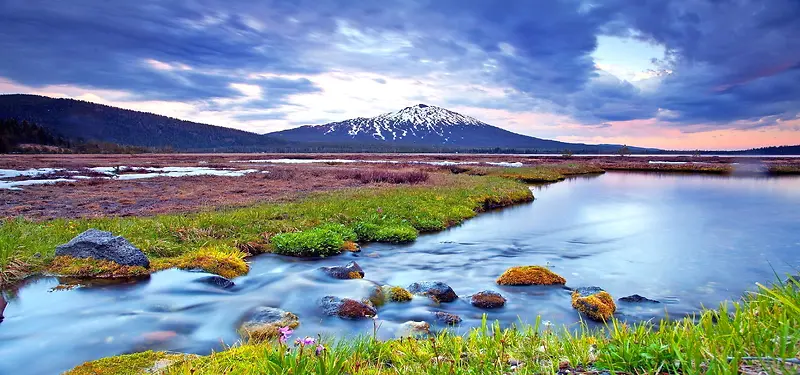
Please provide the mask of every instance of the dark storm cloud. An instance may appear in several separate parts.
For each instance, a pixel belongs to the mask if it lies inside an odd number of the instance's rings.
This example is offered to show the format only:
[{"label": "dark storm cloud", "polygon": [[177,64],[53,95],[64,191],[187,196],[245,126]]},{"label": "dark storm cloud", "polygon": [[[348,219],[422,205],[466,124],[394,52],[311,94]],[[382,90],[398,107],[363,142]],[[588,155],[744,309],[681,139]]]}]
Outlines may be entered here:
[{"label": "dark storm cloud", "polygon": [[[254,78],[253,73],[300,76],[333,71],[368,71],[390,77],[427,79],[433,73],[472,84],[508,88],[506,100],[456,99],[452,102],[516,111],[543,110],[568,115],[590,124],[652,117],[665,112],[674,124],[719,123],[763,118],[792,118],[800,106],[800,64],[800,1],[793,0],[755,1],[698,0],[576,1],[390,0],[378,2],[339,0],[234,1],[208,0],[180,1],[0,0],[0,76],[34,87],[62,84],[127,91],[139,99],[198,101],[215,110],[270,108],[285,105],[288,96],[321,90],[306,79]],[[596,69],[591,56],[600,34],[637,38],[666,47],[668,53],[659,64],[672,71],[655,90],[641,91],[638,87]],[[213,104],[211,98],[238,98],[244,94],[230,86],[235,82],[261,86],[264,98],[247,103]]]},{"label": "dark storm cloud", "polygon": [[700,122],[723,123],[738,120],[752,120],[767,116],[794,117],[800,110],[800,65],[800,1],[790,0],[757,1],[731,0],[702,1],[696,0],[682,1],[643,0],[634,2],[626,1],[602,2],[612,16],[604,31],[618,35],[633,35],[638,38],[665,46],[670,53],[664,64],[675,72],[666,77],[656,93],[648,96],[653,105],[672,111],[677,115],[670,120],[688,124]]}]

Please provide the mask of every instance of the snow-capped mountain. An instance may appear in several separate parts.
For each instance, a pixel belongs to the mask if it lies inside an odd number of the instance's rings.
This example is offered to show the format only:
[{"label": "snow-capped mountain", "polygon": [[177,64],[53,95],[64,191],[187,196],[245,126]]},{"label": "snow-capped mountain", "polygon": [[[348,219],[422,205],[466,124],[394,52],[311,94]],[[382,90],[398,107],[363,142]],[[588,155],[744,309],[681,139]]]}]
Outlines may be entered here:
[{"label": "snow-capped mountain", "polygon": [[355,139],[367,137],[371,140],[396,142],[411,141],[415,142],[428,139],[427,143],[447,144],[456,141],[459,135],[452,132],[461,126],[491,126],[474,118],[438,107],[419,104],[394,112],[390,112],[371,118],[361,117],[349,120],[320,125],[313,125],[312,128],[324,130],[324,135],[340,136],[343,132]]},{"label": "snow-capped mountain", "polygon": [[336,143],[362,143],[446,148],[518,148],[548,150],[560,150],[569,149],[576,150],[597,151],[599,146],[567,143],[536,138],[515,133],[487,124],[479,120],[439,107],[419,104],[394,112],[387,113],[372,117],[362,117],[319,125],[308,125],[268,134],[272,137],[290,141]]}]

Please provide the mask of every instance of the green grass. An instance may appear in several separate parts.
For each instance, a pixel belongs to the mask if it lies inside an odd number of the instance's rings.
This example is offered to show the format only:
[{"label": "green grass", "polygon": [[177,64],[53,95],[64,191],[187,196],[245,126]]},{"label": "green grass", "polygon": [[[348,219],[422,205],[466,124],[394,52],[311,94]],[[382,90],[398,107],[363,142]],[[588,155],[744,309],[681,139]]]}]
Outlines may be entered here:
[{"label": "green grass", "polygon": [[560,164],[546,164],[529,167],[521,167],[517,168],[513,167],[503,168],[477,168],[470,171],[469,174],[495,176],[519,181],[527,183],[557,182],[563,180],[567,177],[572,175],[604,173],[604,170],[591,164],[581,163],[562,163]]},{"label": "green grass", "polygon": [[[448,374],[554,374],[561,365],[589,367],[608,370],[617,374],[738,374],[745,357],[795,358],[800,352],[800,284],[794,282],[790,285],[777,285],[747,296],[742,301],[722,304],[718,310],[705,310],[696,316],[674,321],[661,321],[658,328],[649,323],[641,323],[629,326],[613,319],[604,329],[590,330],[583,326],[551,330],[541,326],[539,318],[534,325],[503,329],[497,324],[485,324],[463,336],[445,332],[430,338],[381,341],[365,338],[326,344],[327,349],[322,356],[316,356],[313,347],[282,346],[274,342],[240,345],[211,355],[181,360],[167,370],[166,375],[257,374]],[[780,366],[775,362],[763,360],[745,362],[769,374],[780,374]],[[111,375],[122,372],[100,372]],[[523,365],[512,368],[517,362]]]},{"label": "green grass", "polygon": [[[107,230],[124,237],[143,250],[160,269],[176,266],[191,269],[191,259],[225,258],[226,253],[235,258],[251,249],[273,250],[281,254],[326,256],[339,253],[346,240],[404,242],[414,240],[420,231],[440,230],[474,216],[485,207],[503,206],[531,200],[533,196],[525,185],[499,178],[461,175],[441,175],[441,180],[434,185],[351,189],[333,192],[312,194],[295,202],[266,204],[243,208],[187,214],[176,214],[142,217],[79,219],[60,219],[43,222],[14,219],[3,221],[0,229],[0,282],[11,283],[31,273],[46,271],[54,256],[55,247],[66,242],[88,228]],[[241,264],[230,264],[229,270],[242,270]]]}]

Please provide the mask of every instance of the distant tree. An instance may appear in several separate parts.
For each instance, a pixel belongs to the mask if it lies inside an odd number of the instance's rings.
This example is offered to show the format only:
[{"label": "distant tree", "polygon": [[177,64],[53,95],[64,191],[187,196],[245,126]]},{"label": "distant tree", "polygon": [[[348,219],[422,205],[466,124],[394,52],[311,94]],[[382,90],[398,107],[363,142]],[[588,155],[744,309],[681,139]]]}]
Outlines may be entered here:
[{"label": "distant tree", "polygon": [[573,152],[571,150],[567,149],[562,153],[562,157],[569,158],[571,158],[573,156]]},{"label": "distant tree", "polygon": [[702,154],[701,150],[698,149],[693,152],[693,157],[701,157],[702,155]]},{"label": "distant tree", "polygon": [[618,153],[622,158],[631,154],[631,152],[628,146],[627,145],[623,145],[618,151]]}]

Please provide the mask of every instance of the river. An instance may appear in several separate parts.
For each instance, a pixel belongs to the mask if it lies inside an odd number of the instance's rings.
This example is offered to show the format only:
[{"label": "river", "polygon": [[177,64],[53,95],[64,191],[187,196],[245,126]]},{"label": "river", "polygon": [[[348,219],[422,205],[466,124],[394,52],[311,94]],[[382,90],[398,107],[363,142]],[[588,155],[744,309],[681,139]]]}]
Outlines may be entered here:
[{"label": "river", "polygon": [[[431,312],[444,311],[460,315],[464,322],[453,330],[460,332],[479,325],[483,314],[506,325],[534,321],[537,315],[554,325],[575,325],[579,317],[569,304],[569,291],[559,287],[499,287],[494,281],[507,267],[533,264],[546,265],[567,279],[567,287],[600,286],[617,298],[635,293],[659,300],[661,304],[618,304],[617,317],[631,321],[682,316],[756,290],[755,282],[768,283],[800,267],[800,177],[763,178],[698,175],[612,172],[597,176],[572,178],[555,184],[532,187],[536,201],[483,214],[447,231],[424,235],[409,245],[368,244],[359,252],[318,260],[306,260],[265,254],[252,259],[250,274],[236,279],[236,287],[224,291],[195,281],[206,274],[174,270],[158,272],[147,280],[134,283],[52,291],[59,281],[48,276],[29,283],[8,301],[0,331],[0,374],[55,374],[86,361],[117,354],[146,350],[169,350],[205,354],[236,342],[238,325],[245,314],[257,306],[273,306],[296,313],[302,322],[295,335],[342,337],[372,334],[376,324],[379,338],[392,338],[400,323],[412,320],[433,322]],[[315,302],[325,295],[363,299],[373,282],[404,286],[423,280],[446,281],[462,299],[439,305],[423,297],[406,304],[388,304],[378,309],[378,320],[349,321],[324,316]],[[333,280],[315,270],[320,266],[341,265],[354,260],[365,270],[365,280]],[[483,310],[470,306],[468,296],[482,290],[497,290],[509,300],[504,309]]]}]

